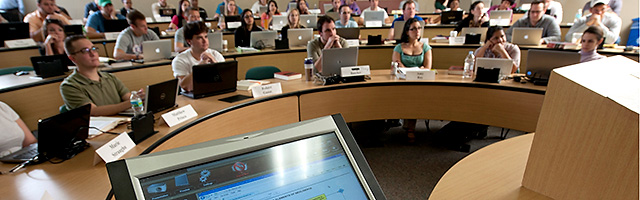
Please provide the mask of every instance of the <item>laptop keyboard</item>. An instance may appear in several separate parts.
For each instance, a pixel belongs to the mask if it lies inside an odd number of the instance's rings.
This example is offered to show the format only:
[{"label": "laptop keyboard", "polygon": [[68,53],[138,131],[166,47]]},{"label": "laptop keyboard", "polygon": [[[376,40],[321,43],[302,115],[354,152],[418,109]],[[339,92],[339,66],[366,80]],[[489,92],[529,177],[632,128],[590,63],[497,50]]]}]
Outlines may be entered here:
[{"label": "laptop keyboard", "polygon": [[30,159],[34,156],[38,154],[38,150],[37,148],[33,148],[29,150],[17,155],[12,158],[16,159]]}]

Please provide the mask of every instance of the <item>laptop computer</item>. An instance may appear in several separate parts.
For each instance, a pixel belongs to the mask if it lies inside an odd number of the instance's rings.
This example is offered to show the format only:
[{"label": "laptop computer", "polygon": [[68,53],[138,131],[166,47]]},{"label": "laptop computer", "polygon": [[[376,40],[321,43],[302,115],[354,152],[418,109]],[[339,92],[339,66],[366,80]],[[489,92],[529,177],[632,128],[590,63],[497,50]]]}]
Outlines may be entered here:
[{"label": "laptop computer", "polygon": [[513,31],[512,30],[512,35],[511,42],[515,44],[522,45],[540,45],[541,40],[542,36],[543,28],[528,28],[516,27],[512,27]]},{"label": "laptop computer", "polygon": [[511,22],[512,12],[512,10],[494,10],[492,11],[491,11],[489,16],[490,18],[490,26],[510,26]]},{"label": "laptop computer", "polygon": [[300,15],[299,23],[305,27],[308,28],[317,28],[317,15],[313,14],[308,15],[304,14],[306,15]]},{"label": "laptop computer", "polygon": [[0,161],[6,163],[17,163],[37,159],[41,161],[47,160],[56,157],[63,159],[67,159],[87,148],[88,144],[85,140],[88,136],[88,130],[89,126],[91,105],[87,104],[78,108],[39,121],[38,126],[38,142],[6,156],[0,158]]},{"label": "laptop computer", "polygon": [[548,80],[552,70],[561,67],[579,63],[581,55],[577,52],[572,51],[554,50],[530,49],[528,51],[526,71],[526,76],[531,80]]},{"label": "laptop computer", "polygon": [[240,15],[236,15],[234,16],[224,16],[224,18],[226,30],[233,31],[242,25],[241,19],[242,20]]},{"label": "laptop computer", "polygon": [[[178,79],[173,79],[168,81],[146,86],[145,95],[143,106],[144,106],[143,111],[146,112],[158,113],[165,110],[176,106],[176,98],[178,94]],[[134,116],[134,112],[131,108],[121,112],[117,115]]]},{"label": "laptop computer", "polygon": [[4,46],[5,45],[5,41],[9,40],[22,39],[30,38],[29,31],[29,25],[28,23],[16,22],[11,22],[7,23],[0,23],[0,35],[0,46]]},{"label": "laptop computer", "polygon": [[[380,27],[384,25],[385,23],[385,11],[377,10],[379,11],[363,11],[367,13],[364,16],[364,23],[365,27]],[[372,24],[377,24],[379,21],[380,26],[374,25]]]},{"label": "laptop computer", "polygon": [[268,12],[268,6],[259,6],[259,13],[257,13],[255,14],[264,13]]},{"label": "laptop computer", "polygon": [[325,14],[329,12],[328,11],[332,9],[333,7],[334,6],[330,3],[328,4],[323,4],[323,9],[325,10],[323,10]]},{"label": "laptop computer", "polygon": [[42,78],[45,78],[62,75],[69,71],[68,66],[76,66],[64,53],[60,55],[44,56],[38,56],[30,57],[30,59],[36,75]]},{"label": "laptop computer", "polygon": [[171,17],[175,15],[177,14],[175,13],[177,13],[175,8],[160,8],[159,12],[161,17]]},{"label": "laptop computer", "polygon": [[441,13],[441,24],[445,25],[446,24],[456,24],[460,21],[462,20],[463,12],[464,11],[446,11]]},{"label": "laptop computer", "polygon": [[130,26],[127,21],[128,20],[104,20],[105,32],[120,32]]},{"label": "laptop computer", "polygon": [[483,42],[485,41],[486,37],[486,33],[488,29],[487,27],[463,27],[459,35],[460,37],[464,37],[467,34],[475,34],[480,35],[480,41]]},{"label": "laptop computer", "polygon": [[142,45],[143,53],[144,60],[145,62],[171,58],[171,50],[172,44],[170,39],[165,39],[161,40],[143,41]]},{"label": "laptop computer", "polygon": [[337,27],[336,32],[339,36],[344,38],[347,39],[359,39],[360,35],[360,28],[338,28]]},{"label": "laptop computer", "polygon": [[222,32],[211,32],[213,33],[208,33],[209,47],[210,48],[215,50],[219,52],[223,52],[223,36]]},{"label": "laptop computer", "polygon": [[325,15],[331,17],[333,20],[334,18],[334,21],[340,20],[339,15],[339,13],[337,12],[327,12],[329,13],[325,13]]},{"label": "laptop computer", "polygon": [[81,24],[72,25],[74,24],[70,25],[64,25],[64,31],[66,36],[78,35],[82,35],[84,34],[83,27]]},{"label": "laptop computer", "polygon": [[306,47],[309,41],[313,40],[313,28],[305,28],[303,29],[288,29],[287,34],[289,46],[289,48],[298,47],[302,46]]},{"label": "laptop computer", "polygon": [[322,49],[322,70],[321,74],[325,76],[330,76],[334,74],[341,75],[341,67],[352,66],[357,66],[358,52],[358,47],[352,47],[348,48],[340,48]]},{"label": "laptop computer", "polygon": [[481,58],[476,58],[476,67],[479,68],[481,67],[487,69],[499,68],[500,70],[500,78],[502,79],[507,76],[510,75],[513,67],[513,60],[511,59],[495,58],[487,58],[479,57]]},{"label": "laptop computer", "polygon": [[238,70],[237,61],[225,61],[227,62],[211,63],[213,64],[196,65],[192,67],[193,79],[193,91],[187,92],[182,91],[181,94],[188,97],[196,99],[214,95],[236,91],[237,74]]},{"label": "laptop computer", "polygon": [[[400,40],[401,38],[405,23],[405,21],[396,21],[393,26],[394,26],[394,39],[396,40]],[[424,21],[419,21],[419,22],[421,25],[421,27],[424,27],[425,23]],[[419,35],[423,35],[424,31],[424,28],[421,29],[421,34]]]},{"label": "laptop computer", "polygon": [[289,2],[288,5],[288,10],[286,11],[289,11],[294,8],[297,8],[297,2],[296,4],[297,0],[296,2]]},{"label": "laptop computer", "polygon": [[288,23],[287,15],[275,15],[277,16],[273,16],[273,18],[271,24],[273,30],[280,31],[283,27],[287,25]]},{"label": "laptop computer", "polygon": [[270,30],[266,31],[254,31],[250,33],[250,46],[256,48],[256,49],[275,48],[275,41],[278,37],[278,35],[277,31],[273,30]]},{"label": "laptop computer", "polygon": [[341,115],[338,114],[210,141],[183,147],[115,161],[105,164],[116,199],[159,199],[163,197],[170,199],[347,199],[371,199],[386,200],[385,196],[360,149]]}]

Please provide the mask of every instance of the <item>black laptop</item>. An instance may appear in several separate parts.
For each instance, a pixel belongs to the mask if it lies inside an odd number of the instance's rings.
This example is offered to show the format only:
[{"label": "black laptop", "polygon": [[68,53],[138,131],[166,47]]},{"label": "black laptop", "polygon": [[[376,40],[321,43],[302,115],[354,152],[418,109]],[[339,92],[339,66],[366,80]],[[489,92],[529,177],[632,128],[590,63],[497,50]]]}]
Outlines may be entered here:
[{"label": "black laptop", "polygon": [[163,82],[152,85],[148,85],[146,91],[146,96],[144,104],[145,108],[145,111],[149,112],[158,113],[165,110],[176,106],[176,98],[178,94],[178,79],[173,79],[168,81]]},{"label": "black laptop", "polygon": [[237,77],[237,73],[238,69],[236,60],[216,63],[193,66],[192,70],[193,76],[193,91],[189,92],[181,92],[182,95],[196,99],[214,95],[236,91]]},{"label": "black laptop", "polygon": [[161,17],[171,17],[175,15],[176,15],[176,9],[174,8],[161,8],[159,11]]},{"label": "black laptop", "polygon": [[241,26],[241,21],[242,19],[240,15],[237,15],[233,16],[224,16],[226,30],[232,31],[236,29],[240,26]]},{"label": "black laptop", "polygon": [[28,23],[16,22],[11,22],[7,23],[0,23],[0,46],[4,46],[5,41],[9,40],[22,39],[30,38],[29,31],[29,25]]},{"label": "black laptop", "polygon": [[83,26],[78,24],[74,24],[70,25],[64,25],[64,31],[66,36],[79,35],[83,35]]},{"label": "black laptop", "polygon": [[456,24],[460,21],[462,20],[463,12],[464,11],[446,11],[441,13],[441,24]]},{"label": "black laptop", "polygon": [[35,56],[30,58],[32,65],[37,76],[44,78],[62,75],[69,71],[68,66],[73,66],[75,65],[64,53],[59,55],[47,56]]},{"label": "black laptop", "polygon": [[339,36],[344,38],[347,39],[359,39],[360,33],[360,28],[336,28],[336,32]]},{"label": "black laptop", "polygon": [[53,158],[68,159],[87,148],[89,146],[86,140],[88,136],[88,131],[90,116],[91,104],[86,105],[46,119],[40,120],[38,124],[38,142],[6,156],[0,158],[0,161],[4,163],[18,163],[31,160],[36,158],[41,161]]},{"label": "black laptop", "polygon": [[104,20],[105,32],[120,32],[128,27],[129,25],[127,21],[128,20]]}]

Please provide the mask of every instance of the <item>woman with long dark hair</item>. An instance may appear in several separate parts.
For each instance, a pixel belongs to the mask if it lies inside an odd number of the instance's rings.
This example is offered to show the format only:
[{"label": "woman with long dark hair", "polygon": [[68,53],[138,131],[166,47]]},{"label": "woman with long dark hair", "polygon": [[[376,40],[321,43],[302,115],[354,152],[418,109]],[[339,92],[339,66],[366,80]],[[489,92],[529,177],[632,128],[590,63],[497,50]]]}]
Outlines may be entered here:
[{"label": "woman with long dark hair", "polygon": [[453,30],[460,32],[464,27],[488,27],[489,25],[489,21],[487,18],[486,13],[483,13],[484,5],[485,4],[481,1],[477,1],[473,3],[472,3],[469,10],[469,15],[461,21],[459,22],[457,27]]},{"label": "woman with long dark hair", "polygon": [[251,32],[256,31],[262,31],[262,29],[254,23],[253,13],[250,9],[246,9],[242,12],[241,17],[241,23],[242,25],[235,30],[235,46],[246,47],[250,46],[250,38]]}]

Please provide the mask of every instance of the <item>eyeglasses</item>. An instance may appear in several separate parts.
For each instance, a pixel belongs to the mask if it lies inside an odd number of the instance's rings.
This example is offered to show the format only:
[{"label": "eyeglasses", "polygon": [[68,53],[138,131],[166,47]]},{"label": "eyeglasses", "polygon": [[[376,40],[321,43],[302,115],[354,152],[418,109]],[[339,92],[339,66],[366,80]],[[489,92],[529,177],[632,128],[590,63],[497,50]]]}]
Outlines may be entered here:
[{"label": "eyeglasses", "polygon": [[78,51],[71,53],[73,55],[79,53],[81,53],[86,54],[91,52],[95,52],[97,53],[99,48],[94,46],[95,47],[85,48],[84,48]]}]

